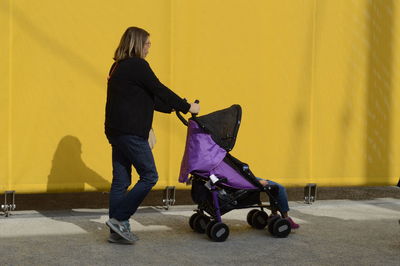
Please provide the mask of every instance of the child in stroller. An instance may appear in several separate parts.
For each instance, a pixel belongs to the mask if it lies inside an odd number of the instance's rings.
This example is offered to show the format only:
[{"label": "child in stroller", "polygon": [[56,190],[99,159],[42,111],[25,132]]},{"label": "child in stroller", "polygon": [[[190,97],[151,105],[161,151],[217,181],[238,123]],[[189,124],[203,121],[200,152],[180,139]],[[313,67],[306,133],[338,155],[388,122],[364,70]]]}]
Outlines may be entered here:
[{"label": "child in stroller", "polygon": [[[247,221],[250,226],[259,229],[264,229],[268,224],[268,232],[277,237],[287,237],[291,230],[299,227],[287,214],[288,209],[286,191],[282,186],[274,182],[255,177],[248,165],[238,160],[229,153],[232,149],[235,143],[241,120],[241,108],[238,104],[228,108],[198,117],[194,115],[187,122],[178,111],[177,116],[188,128],[185,151],[181,166],[179,181],[183,183],[192,183],[191,193],[193,201],[198,204],[198,208],[190,218],[189,223],[192,229],[200,233],[207,233],[208,237],[214,241],[221,242],[226,240],[229,235],[229,227],[221,221],[221,216],[234,209],[257,208],[250,211],[247,216]],[[260,199],[260,192],[265,192],[270,200],[270,205],[263,205]],[[272,215],[269,217],[264,208],[271,209]],[[277,210],[281,213],[282,217],[278,215]]]}]

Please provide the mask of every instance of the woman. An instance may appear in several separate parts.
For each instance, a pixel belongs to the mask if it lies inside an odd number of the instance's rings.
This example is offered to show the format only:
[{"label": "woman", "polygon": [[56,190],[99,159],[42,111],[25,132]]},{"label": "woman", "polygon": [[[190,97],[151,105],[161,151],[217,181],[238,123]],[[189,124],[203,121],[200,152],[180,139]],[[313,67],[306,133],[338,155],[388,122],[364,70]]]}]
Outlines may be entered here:
[{"label": "woman", "polygon": [[[158,176],[152,152],[148,142],[149,134],[152,124],[154,110],[169,113],[175,110],[185,113],[198,113],[200,109],[199,103],[188,103],[162,84],[155,75],[145,59],[151,45],[148,32],[138,27],[129,27],[122,36],[120,43],[115,52],[114,58],[115,62],[111,67],[108,80],[107,97],[105,120],[105,133],[112,147],[113,179],[110,192],[109,207],[109,219],[106,223],[111,229],[109,241],[130,244],[138,239],[130,230],[129,219],[135,212],[145,197],[158,180]],[[139,179],[135,186],[128,192],[127,188],[131,185],[131,170],[132,164],[139,175]]]}]

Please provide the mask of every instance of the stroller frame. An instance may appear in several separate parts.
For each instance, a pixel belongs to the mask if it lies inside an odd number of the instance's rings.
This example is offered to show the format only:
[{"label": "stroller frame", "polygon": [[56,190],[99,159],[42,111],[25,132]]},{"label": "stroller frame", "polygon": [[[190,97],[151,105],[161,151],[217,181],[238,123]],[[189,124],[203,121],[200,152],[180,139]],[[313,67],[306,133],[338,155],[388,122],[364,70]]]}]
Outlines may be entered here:
[{"label": "stroller frame", "polygon": [[[245,178],[258,188],[257,189],[251,190],[244,190],[243,194],[234,197],[229,198],[225,197],[226,201],[222,204],[220,204],[219,191],[226,189],[233,189],[224,185],[225,178],[219,179],[212,175],[210,177],[206,177],[192,172],[191,180],[196,179],[202,179],[206,182],[205,186],[209,189],[212,197],[212,207],[213,207],[211,211],[206,208],[199,206],[198,211],[206,211],[211,217],[219,222],[223,222],[221,216],[226,213],[234,209],[243,209],[256,207],[263,211],[264,211],[264,208],[272,210],[281,211],[281,209],[276,197],[280,188],[275,185],[269,185],[265,186],[261,185],[250,170],[247,164],[240,161],[231,155],[232,154],[227,153],[227,157],[237,165],[239,169],[243,169],[241,172],[242,176]],[[237,206],[233,208],[226,208],[227,205],[234,203],[247,192],[252,193],[260,193],[265,192],[270,200],[270,204],[263,204],[258,195],[258,199],[257,203],[249,203]]]},{"label": "stroller frame", "polygon": [[[232,168],[252,185],[255,189],[242,189],[230,187],[226,184],[227,178],[219,178],[212,174],[208,175],[194,171],[190,172],[190,178],[187,183],[192,183],[192,198],[194,202],[198,204],[198,208],[194,210],[195,212],[191,217],[189,221],[190,228],[199,233],[206,233],[209,238],[214,241],[221,242],[226,240],[229,234],[229,227],[222,222],[222,216],[229,211],[236,209],[257,208],[250,211],[247,216],[247,221],[250,226],[257,229],[264,229],[268,224],[268,230],[273,236],[280,237],[285,237],[290,233],[291,229],[289,222],[278,215],[269,217],[263,208],[272,210],[273,212],[278,211],[282,213],[277,198],[279,187],[275,185],[269,185],[263,186],[250,170],[248,165],[233,157],[229,152],[234,145],[222,147],[227,151],[223,161]],[[211,132],[197,118],[193,113],[191,119],[206,132]],[[197,188],[201,190],[196,194],[204,194],[207,199],[195,200],[193,191],[195,188],[195,182]],[[260,199],[260,193],[265,192],[270,201],[269,205],[262,203]],[[176,114],[183,124],[188,126],[189,122],[184,119],[178,111]],[[233,196],[226,193],[225,189],[238,192],[238,195]],[[240,199],[247,199],[251,201],[239,203]],[[238,130],[238,126],[234,129],[236,135]],[[238,125],[241,123],[239,119]],[[205,213],[209,213],[208,217]]]}]

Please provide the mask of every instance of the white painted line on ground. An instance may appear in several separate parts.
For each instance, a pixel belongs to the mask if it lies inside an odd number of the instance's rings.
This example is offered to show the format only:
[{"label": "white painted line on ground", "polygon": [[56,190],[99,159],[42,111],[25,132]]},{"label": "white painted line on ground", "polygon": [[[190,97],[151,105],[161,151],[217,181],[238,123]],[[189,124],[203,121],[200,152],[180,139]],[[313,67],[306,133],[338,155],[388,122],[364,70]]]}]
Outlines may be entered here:
[{"label": "white painted line on ground", "polygon": [[[165,231],[172,230],[170,227],[162,225],[144,225],[140,223],[133,219],[130,219],[130,222],[132,230],[135,232],[161,231]],[[99,223],[105,225],[105,223],[108,219],[108,217],[107,215],[103,215],[98,219],[91,219],[90,221]]]},{"label": "white painted line on ground", "polygon": [[79,234],[86,233],[86,231],[74,224],[67,222],[60,221],[45,217],[36,217],[38,218],[27,219],[23,218],[3,219],[0,220],[0,238],[15,237],[27,236],[50,235],[60,235]]},{"label": "white painted line on ground", "polygon": [[[400,219],[400,212],[386,208],[380,205],[386,202],[379,199],[378,200],[364,201],[339,200],[333,201],[318,201],[311,205],[305,206],[297,206],[292,208],[302,213],[310,215],[317,216],[331,217],[344,220],[371,220],[394,219]],[[399,204],[398,202],[393,200],[389,202],[396,205]]]}]

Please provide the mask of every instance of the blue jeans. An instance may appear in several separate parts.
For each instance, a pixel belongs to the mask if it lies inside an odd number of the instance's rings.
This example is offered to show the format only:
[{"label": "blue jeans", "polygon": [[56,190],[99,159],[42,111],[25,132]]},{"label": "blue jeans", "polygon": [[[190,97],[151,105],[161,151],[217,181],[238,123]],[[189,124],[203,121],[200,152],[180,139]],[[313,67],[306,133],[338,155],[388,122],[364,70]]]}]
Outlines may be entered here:
[{"label": "blue jeans", "polygon": [[[278,183],[268,180],[267,180],[269,185],[274,185],[278,186],[279,190],[278,194],[277,199],[279,206],[282,209],[279,211],[284,212],[288,212],[289,210],[287,193],[285,187],[281,185]],[[266,179],[258,178],[257,176],[257,179],[262,180],[266,180]]]},{"label": "blue jeans", "polygon": [[[128,220],[135,212],[146,196],[158,180],[158,176],[152,152],[148,144],[148,140],[138,136],[130,135],[123,135],[121,136],[108,136],[108,140],[112,146],[112,154],[113,176],[109,199],[109,217],[122,221]],[[131,178],[132,164],[139,175],[139,180],[131,190],[126,191],[131,184]]]}]

